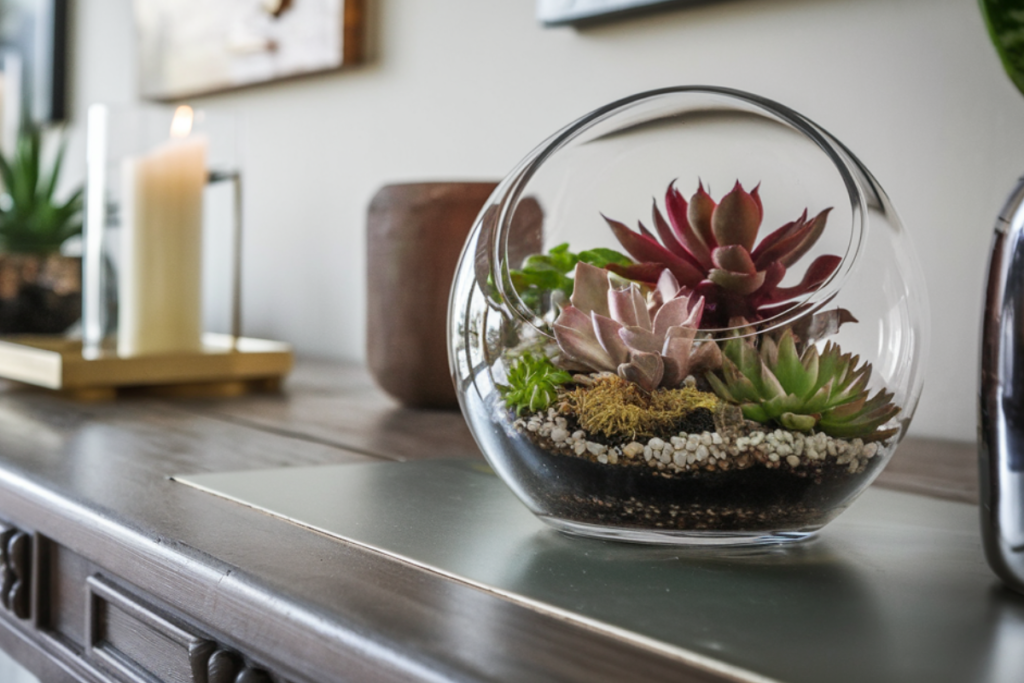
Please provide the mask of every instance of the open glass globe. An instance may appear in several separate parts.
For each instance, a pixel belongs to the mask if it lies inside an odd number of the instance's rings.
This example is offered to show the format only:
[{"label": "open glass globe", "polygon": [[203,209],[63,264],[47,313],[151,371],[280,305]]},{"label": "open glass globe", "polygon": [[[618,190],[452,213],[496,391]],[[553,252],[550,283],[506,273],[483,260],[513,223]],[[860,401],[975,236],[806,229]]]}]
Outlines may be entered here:
[{"label": "open glass globe", "polygon": [[779,542],[807,538],[844,510],[885,466],[907,429],[920,393],[927,313],[922,279],[906,234],[879,184],[849,150],[824,130],[788,108],[747,93],[711,87],[682,87],[643,93],[608,105],[572,123],[528,155],[500,184],[477,219],[457,269],[449,311],[450,362],[463,412],[489,464],[531,511],[559,530],[582,535],[649,543],[728,544]]}]

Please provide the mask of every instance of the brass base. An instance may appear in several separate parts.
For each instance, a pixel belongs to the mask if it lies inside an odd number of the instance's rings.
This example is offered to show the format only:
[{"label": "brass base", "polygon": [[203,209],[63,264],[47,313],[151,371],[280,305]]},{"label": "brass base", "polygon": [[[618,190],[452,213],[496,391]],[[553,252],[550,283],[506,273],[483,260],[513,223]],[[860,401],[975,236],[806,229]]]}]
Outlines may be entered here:
[{"label": "brass base", "polygon": [[121,357],[111,350],[103,350],[89,358],[84,357],[81,341],[61,337],[23,336],[0,338],[0,378],[51,389],[81,400],[107,400],[123,394],[145,393],[166,396],[235,396],[255,391],[276,391],[295,362],[290,345],[280,342],[208,333],[203,336],[203,348],[200,352]]}]

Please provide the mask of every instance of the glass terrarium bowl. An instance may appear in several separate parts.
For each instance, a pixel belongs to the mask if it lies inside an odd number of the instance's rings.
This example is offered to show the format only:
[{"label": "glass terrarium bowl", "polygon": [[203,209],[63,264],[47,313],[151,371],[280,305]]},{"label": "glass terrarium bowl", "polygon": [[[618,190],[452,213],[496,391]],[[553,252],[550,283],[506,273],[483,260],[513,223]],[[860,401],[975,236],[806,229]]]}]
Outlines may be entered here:
[{"label": "glass terrarium bowl", "polygon": [[500,184],[479,216],[464,249],[453,286],[449,315],[450,362],[463,412],[491,467],[538,517],[564,532],[638,542],[692,544],[770,543],[807,538],[844,510],[882,470],[906,431],[921,392],[927,309],[922,281],[909,240],[884,192],[863,165],[835,138],[793,110],[754,95],[713,87],[680,87],[638,94],[594,111],[563,129],[527,156]]}]

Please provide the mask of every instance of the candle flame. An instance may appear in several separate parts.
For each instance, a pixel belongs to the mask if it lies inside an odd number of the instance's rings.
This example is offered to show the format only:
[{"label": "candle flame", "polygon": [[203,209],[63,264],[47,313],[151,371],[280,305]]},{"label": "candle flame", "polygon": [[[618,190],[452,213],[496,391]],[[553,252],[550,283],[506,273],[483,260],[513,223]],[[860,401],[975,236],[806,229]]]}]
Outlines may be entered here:
[{"label": "candle flame", "polygon": [[176,108],[170,128],[170,134],[172,138],[184,138],[188,136],[192,128],[194,116],[193,109],[185,104]]}]

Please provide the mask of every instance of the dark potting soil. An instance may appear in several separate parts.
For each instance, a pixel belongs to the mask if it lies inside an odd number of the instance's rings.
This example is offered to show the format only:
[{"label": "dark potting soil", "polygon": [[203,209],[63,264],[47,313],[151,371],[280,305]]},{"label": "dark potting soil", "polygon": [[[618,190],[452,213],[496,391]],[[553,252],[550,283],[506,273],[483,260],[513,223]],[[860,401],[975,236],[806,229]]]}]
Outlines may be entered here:
[{"label": "dark potting soil", "polygon": [[545,447],[546,439],[531,432],[519,432],[508,441],[517,453],[507,463],[534,498],[535,505],[552,516],[576,522],[620,527],[688,531],[793,531],[819,527],[837,515],[884,458],[873,458],[864,472],[851,473],[847,466],[830,459],[794,468],[784,462],[772,463],[772,468],[759,463],[743,469],[679,472],[658,471],[641,462],[620,458],[617,464],[601,463],[563,451],[554,451]]}]

